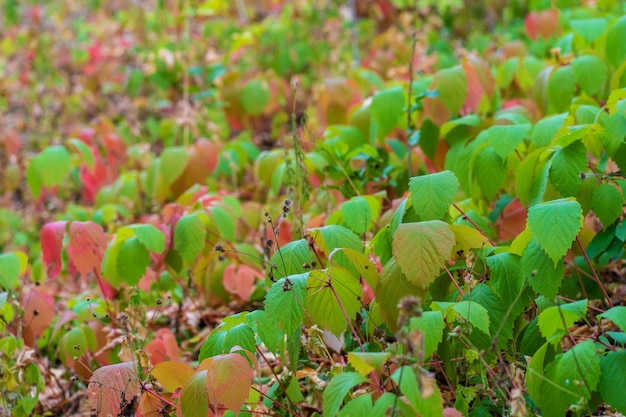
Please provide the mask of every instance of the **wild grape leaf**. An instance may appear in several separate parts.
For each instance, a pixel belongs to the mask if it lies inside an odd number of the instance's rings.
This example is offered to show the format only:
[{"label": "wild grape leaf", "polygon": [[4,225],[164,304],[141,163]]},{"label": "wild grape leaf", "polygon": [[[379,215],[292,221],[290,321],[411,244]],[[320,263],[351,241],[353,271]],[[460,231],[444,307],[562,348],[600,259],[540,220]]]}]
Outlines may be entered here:
[{"label": "wild grape leaf", "polygon": [[424,311],[420,317],[412,317],[410,320],[409,331],[420,330],[423,335],[423,350],[422,357],[424,362],[429,361],[432,354],[436,351],[437,347],[443,339],[443,332],[445,325],[443,315],[441,311]]},{"label": "wild grape leaf", "polygon": [[78,272],[84,277],[87,274],[92,271],[99,273],[107,245],[108,238],[101,226],[92,222],[84,222],[74,221],[70,223],[69,243],[67,250],[69,259],[73,264]]},{"label": "wild grape leaf", "polygon": [[441,311],[448,319],[453,320],[459,315],[472,324],[476,328],[484,332],[485,334],[490,335],[490,320],[488,311],[481,305],[476,302],[471,301],[451,302],[443,302],[435,301],[431,304],[431,308],[435,311]]},{"label": "wild grape leaf", "polygon": [[181,146],[169,146],[164,149],[160,156],[159,174],[165,184],[169,186],[184,172],[189,156],[187,150]]},{"label": "wild grape leaf", "polygon": [[249,301],[251,295],[255,288],[255,282],[259,279],[265,278],[264,277],[263,273],[246,265],[229,264],[226,268],[223,276],[222,283],[227,291],[238,296],[245,301]]},{"label": "wild grape leaf", "polygon": [[46,266],[46,271],[49,278],[56,278],[60,272],[62,264],[61,257],[61,252],[63,245],[63,241],[65,229],[67,222],[65,221],[58,221],[56,222],[48,223],[43,226],[40,232],[40,238],[43,257],[43,260]]},{"label": "wild grape leaf", "polygon": [[608,319],[612,321],[616,325],[624,332],[626,332],[626,306],[615,306],[601,314],[597,315],[598,318]]},{"label": "wild grape leaf", "polygon": [[409,196],[415,211],[422,220],[441,220],[448,214],[449,208],[453,201],[454,195],[458,192],[459,186],[458,180],[453,172],[447,170],[442,172],[426,175],[411,178],[409,182]]},{"label": "wild grape leaf", "polygon": [[96,164],[94,156],[91,148],[84,142],[75,138],[71,138],[66,141],[70,146],[74,148],[79,152],[82,162],[84,162],[86,166],[90,171],[92,173],[94,173],[94,169]]},{"label": "wild grape leaf", "polygon": [[399,328],[397,322],[399,313],[398,304],[402,298],[413,295],[424,297],[426,291],[415,285],[408,280],[393,258],[387,262],[383,268],[378,286],[376,287],[375,294],[380,307],[381,314],[388,328],[392,331],[396,331]]},{"label": "wild grape leaf", "polygon": [[341,213],[345,223],[352,231],[361,236],[371,226],[372,216],[372,211],[369,203],[363,196],[356,196],[345,202],[341,206]]},{"label": "wild grape leaf", "polygon": [[276,278],[304,273],[308,270],[304,265],[313,265],[313,258],[309,248],[308,242],[304,239],[300,239],[288,243],[281,247],[280,251],[276,251],[273,255],[270,261],[271,267],[266,268],[266,277],[273,276]]},{"label": "wild grape leaf", "polygon": [[549,103],[554,108],[556,112],[563,112],[568,110],[575,93],[576,85],[576,81],[572,67],[568,65],[559,67],[551,73],[548,81],[546,94]]},{"label": "wild grape leaf", "polygon": [[477,303],[485,308],[489,316],[489,333],[494,340],[498,349],[505,349],[509,341],[513,338],[514,317],[510,312],[507,317],[508,304],[504,304],[499,296],[485,283],[479,283],[472,291],[467,293],[465,299]]},{"label": "wild grape leaf", "polygon": [[187,382],[183,388],[181,394],[180,405],[184,417],[206,417],[213,414],[209,414],[209,400],[207,382],[208,370],[202,370],[202,371],[195,373]]},{"label": "wild grape leaf", "polygon": [[206,228],[203,221],[197,213],[192,213],[181,217],[176,224],[174,235],[174,246],[184,260],[189,264],[193,263],[202,250],[204,249],[206,236]]},{"label": "wild grape leaf", "polygon": [[18,256],[14,253],[5,253],[0,255],[0,289],[5,290],[13,290],[18,286],[20,273],[20,261]]},{"label": "wild grape leaf", "polygon": [[277,322],[263,310],[256,310],[246,315],[246,321],[251,328],[256,332],[261,340],[270,352],[277,352],[280,346],[283,341],[284,335],[278,328]]},{"label": "wild grape leaf", "polygon": [[391,354],[388,352],[348,352],[348,363],[353,366],[354,369],[362,375],[366,376],[374,370],[379,370]]},{"label": "wild grape leaf", "polygon": [[69,174],[72,168],[71,163],[71,158],[69,153],[65,147],[61,145],[53,145],[45,148],[40,154],[36,156],[36,168],[43,183],[47,187],[52,187],[61,184]]},{"label": "wild grape leaf", "polygon": [[229,352],[233,347],[238,346],[241,348],[250,352],[255,352],[256,343],[255,342],[254,334],[250,326],[246,323],[242,323],[237,325],[236,325],[226,331],[226,335],[224,339],[223,352]]},{"label": "wild grape leaf", "polygon": [[533,130],[533,132],[530,137],[531,142],[535,144],[535,147],[540,148],[546,147],[550,144],[565,121],[569,113],[562,113],[556,115],[544,118],[538,121]]},{"label": "wild grape leaf", "polygon": [[614,68],[618,68],[621,63],[626,59],[626,43],[623,41],[626,37],[626,16],[622,16],[613,23],[608,30],[606,37],[605,50],[608,61],[612,64]]},{"label": "wild grape leaf", "polygon": [[404,113],[405,101],[405,95],[402,87],[398,86],[378,91],[374,96],[369,109],[372,117],[372,121],[378,125],[378,138],[384,138],[396,125]]},{"label": "wild grape leaf", "polygon": [[556,151],[552,156],[552,163],[550,169],[550,178],[551,182],[560,193],[566,197],[575,196],[582,182],[579,174],[584,171],[587,165],[587,151],[582,141],[578,141]]},{"label": "wild grape leaf", "polygon": [[586,19],[573,19],[569,21],[570,26],[575,33],[583,37],[585,41],[589,43],[593,42],[599,38],[606,30],[608,26],[607,20],[603,18],[590,18]]},{"label": "wild grape leaf", "polygon": [[595,189],[592,199],[592,208],[597,217],[602,223],[604,227],[608,227],[618,219],[622,214],[623,197],[619,189],[611,184],[603,183]]},{"label": "wild grape leaf", "polygon": [[344,372],[333,377],[323,392],[323,414],[327,416],[336,416],[348,392],[357,385],[367,382],[367,378],[356,372]]},{"label": "wild grape leaf", "polygon": [[497,151],[492,146],[482,146],[477,149],[471,161],[470,172],[473,184],[475,184],[481,189],[484,196],[491,201],[496,195],[506,180],[507,169],[504,160],[499,156]]},{"label": "wild grape leaf", "polygon": [[454,235],[450,229],[448,224],[439,220],[433,220],[424,222],[406,223],[399,225],[394,235],[392,246],[394,258],[409,281],[424,289],[438,276],[440,271],[450,257],[451,251],[455,243]]},{"label": "wild grape leaf", "polygon": [[555,265],[545,251],[540,247],[535,238],[533,238],[526,248],[521,259],[521,267],[522,277],[527,280],[532,288],[539,294],[552,301],[556,296],[564,278],[564,264],[562,259],[558,261]]},{"label": "wild grape leaf", "polygon": [[587,400],[591,399],[593,393],[598,385],[600,378],[600,357],[596,352],[594,341],[588,339],[584,341],[576,344],[563,355],[557,365],[554,382],[565,389],[563,401],[565,411],[570,404],[577,404],[583,399]]},{"label": "wild grape leaf", "polygon": [[287,335],[291,335],[302,326],[307,295],[306,289],[309,272],[301,274],[293,275],[283,278],[275,282],[268,291],[265,298],[265,310],[268,316],[275,320],[279,326]]},{"label": "wild grape leaf", "polygon": [[176,361],[165,361],[157,364],[153,367],[150,373],[166,390],[173,393],[178,389],[184,387],[185,385],[195,373],[194,369],[189,365],[185,363]]},{"label": "wild grape leaf", "polygon": [[310,273],[307,285],[307,309],[313,322],[323,329],[328,330],[338,336],[346,329],[349,320],[354,320],[361,308],[362,290],[359,279],[347,270],[336,266],[322,270],[315,270]]},{"label": "wild grape leaf", "polygon": [[351,400],[341,409],[337,415],[337,417],[344,417],[357,416],[372,415],[373,411],[372,395],[368,393],[356,397]]},{"label": "wild grape leaf", "polygon": [[626,350],[619,350],[617,351],[610,351],[605,355],[600,357],[601,375],[599,385],[599,391],[604,401],[610,405],[622,414],[626,414],[626,399],[622,383],[616,383],[616,381],[621,381],[626,372]]},{"label": "wild grape leaf", "polygon": [[586,299],[571,303],[547,308],[539,314],[538,319],[539,327],[543,336],[548,340],[559,330],[564,332],[573,325],[573,323],[586,315],[588,302]]},{"label": "wild grape leaf", "polygon": [[339,263],[335,255],[340,252],[348,262],[348,266],[352,267],[357,274],[366,281],[369,286],[375,291],[379,281],[379,273],[377,267],[369,259],[369,258],[360,252],[352,249],[344,248],[338,248],[333,251],[332,265],[335,265],[347,267],[345,262]]},{"label": "wild grape leaf", "polygon": [[215,405],[222,404],[237,413],[248,397],[251,388],[254,375],[248,360],[238,353],[229,353],[215,358],[212,362],[206,378],[208,397],[210,402]]},{"label": "wild grape leaf", "polygon": [[575,78],[580,88],[592,97],[601,91],[608,77],[608,68],[604,61],[594,55],[585,55],[572,59],[572,66]]},{"label": "wild grape leaf", "polygon": [[136,237],[132,237],[124,242],[120,247],[117,259],[117,271],[118,277],[129,285],[137,285],[145,273],[150,263],[150,255],[146,248],[142,245]]},{"label": "wild grape leaf", "polygon": [[363,244],[360,238],[351,230],[345,227],[337,225],[329,225],[322,227],[309,229],[315,243],[324,253],[328,254],[333,250],[337,248],[349,248],[361,252],[363,251]]},{"label": "wild grape leaf", "polygon": [[117,364],[102,366],[94,371],[89,381],[87,392],[91,409],[95,410],[97,417],[115,416],[119,415],[127,406],[130,406],[133,400],[140,392],[140,388],[137,370],[137,364],[134,362],[125,362]]},{"label": "wild grape leaf", "polygon": [[130,226],[140,243],[152,252],[159,254],[165,250],[165,236],[163,232],[151,224],[139,224]]},{"label": "wild grape leaf", "polygon": [[582,225],[582,209],[579,203],[573,198],[562,199],[549,201],[535,205],[529,209],[527,223],[536,240],[542,248],[552,260],[555,266],[560,259],[566,254]]},{"label": "wild grape leaf", "polygon": [[487,129],[488,140],[498,156],[504,160],[509,155],[517,149],[517,148],[529,134],[531,130],[531,124],[515,124],[511,125],[494,125]]},{"label": "wild grape leaf", "polygon": [[[500,253],[487,257],[486,261],[490,271],[490,278],[494,289],[502,300],[505,306],[513,305],[519,294],[522,290],[524,280],[522,274],[520,264],[520,257],[509,252],[500,252]],[[518,302],[519,307],[514,306],[511,313],[515,318],[523,309],[523,303]]]},{"label": "wild grape leaf", "polygon": [[269,102],[271,97],[270,91],[265,81],[258,79],[252,79],[246,83],[246,85],[241,89],[240,96],[241,103],[248,114],[253,115],[259,115],[262,113]]},{"label": "wild grape leaf", "polygon": [[466,75],[461,65],[454,66],[456,67],[439,70],[434,77],[430,88],[439,92],[439,97],[444,105],[451,113],[455,114],[459,112],[466,100],[468,91],[468,84]]},{"label": "wild grape leaf", "polygon": [[445,416],[443,409],[443,402],[441,393],[433,377],[425,374],[417,375],[412,367],[408,366],[404,366],[396,370],[391,378],[400,386],[401,393],[406,397],[410,404],[414,414],[424,417],[436,417]]}]

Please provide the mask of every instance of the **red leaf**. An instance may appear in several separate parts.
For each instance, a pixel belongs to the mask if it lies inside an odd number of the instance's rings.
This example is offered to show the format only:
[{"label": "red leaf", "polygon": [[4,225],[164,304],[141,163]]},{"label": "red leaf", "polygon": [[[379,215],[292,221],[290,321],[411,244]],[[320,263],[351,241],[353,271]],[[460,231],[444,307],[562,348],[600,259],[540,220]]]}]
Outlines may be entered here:
[{"label": "red leaf", "polygon": [[61,258],[61,253],[66,221],[58,221],[44,225],[40,231],[41,249],[42,247],[43,260],[46,265],[46,271],[49,278],[53,278],[57,277],[60,271],[62,263]]},{"label": "red leaf", "polygon": [[225,289],[232,294],[235,294],[245,301],[249,301],[251,295],[254,289],[255,280],[264,278],[264,276],[261,272],[246,265],[240,265],[230,264],[226,269],[223,276],[223,284]]},{"label": "red leaf", "polygon": [[207,390],[210,403],[215,405],[222,404],[233,411],[237,412],[248,398],[253,378],[253,372],[247,360],[236,352],[215,357],[207,374]]},{"label": "red leaf", "polygon": [[32,347],[35,344],[36,340],[50,325],[55,316],[55,311],[54,300],[52,296],[37,289],[33,289],[22,296],[21,303],[24,309],[24,316],[23,320],[24,326],[23,336],[25,343]]},{"label": "red leaf", "polygon": [[504,241],[514,238],[524,230],[526,226],[527,214],[527,210],[517,197],[505,207],[497,221],[500,239]]},{"label": "red leaf", "polygon": [[155,338],[146,345],[145,350],[152,364],[155,365],[166,360],[174,361],[174,360],[178,359],[179,353],[179,348],[175,336],[170,329],[166,328],[157,330]]},{"label": "red leaf", "polygon": [[479,104],[483,96],[484,90],[477,72],[471,61],[465,60],[462,65],[464,71],[468,82],[468,91],[466,99],[461,112],[462,115],[466,115],[472,112]]},{"label": "red leaf", "polygon": [[127,406],[131,404],[133,400],[140,392],[140,387],[137,372],[137,367],[135,362],[126,362],[118,364],[104,366],[96,370],[91,377],[87,391],[89,398],[91,409],[96,411],[96,416],[117,416]]},{"label": "red leaf", "polygon": [[81,222],[73,221],[70,226],[70,236],[68,248],[68,257],[77,270],[83,277],[90,272],[100,270],[107,244],[107,237],[101,226],[91,222]]}]

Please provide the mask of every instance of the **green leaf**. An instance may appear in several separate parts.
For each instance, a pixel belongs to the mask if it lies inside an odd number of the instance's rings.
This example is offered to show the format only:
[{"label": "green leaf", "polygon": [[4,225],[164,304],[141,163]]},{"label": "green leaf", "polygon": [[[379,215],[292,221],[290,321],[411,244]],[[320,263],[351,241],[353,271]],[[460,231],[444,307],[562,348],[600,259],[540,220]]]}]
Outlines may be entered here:
[{"label": "green leaf", "polygon": [[[361,416],[366,415],[371,415],[373,408],[372,399],[372,395],[368,393],[359,396],[353,399],[349,402],[342,408],[337,416],[340,417]],[[300,392],[298,383],[298,393]]]},{"label": "green leaf", "polygon": [[450,256],[455,243],[455,238],[448,224],[439,220],[400,224],[393,236],[393,241],[392,245],[393,255],[403,272],[410,281],[422,288],[426,288],[436,278]]},{"label": "green leaf", "polygon": [[342,226],[336,225],[329,225],[324,227],[308,229],[315,243],[324,253],[328,254],[333,250],[337,248],[349,248],[361,252],[363,251],[363,243],[359,237],[351,230]]},{"label": "green leaf", "polygon": [[345,262],[340,263],[335,261],[337,260],[336,253],[341,252],[347,262],[347,266],[353,268],[359,277],[363,278],[374,291],[379,283],[379,273],[377,267],[370,261],[368,257],[361,253],[352,249],[342,248],[338,248],[333,251],[332,264],[347,267]]},{"label": "green leaf", "polygon": [[459,112],[465,102],[468,91],[468,82],[465,72],[460,65],[451,68],[439,70],[434,77],[430,88],[439,91],[439,97],[444,105],[451,113],[456,114]]},{"label": "green leaf", "polygon": [[[426,374],[417,375],[411,366],[403,366],[395,371],[391,378],[400,386],[401,391],[408,400],[416,415],[423,417],[439,417],[444,415],[441,393],[433,377]],[[424,397],[423,392],[427,390],[420,388],[426,385],[433,389],[428,396]]]},{"label": "green leaf", "polygon": [[490,335],[490,331],[489,329],[490,323],[489,314],[485,308],[476,302],[468,301],[462,301],[457,303],[453,303],[434,301],[431,306],[435,310],[439,310],[443,312],[446,317],[451,320],[456,320],[456,316],[460,315],[463,318],[471,323],[476,328],[484,332],[485,334]]},{"label": "green leaf", "polygon": [[224,344],[227,332],[220,328],[215,328],[210,334],[206,341],[202,345],[199,354],[198,360],[202,361],[207,358],[213,357],[223,353],[224,351]]},{"label": "green leaf", "polygon": [[345,202],[341,206],[341,213],[345,223],[352,231],[359,235],[362,235],[370,228],[372,219],[372,211],[369,203],[363,196],[356,196]]},{"label": "green leaf", "polygon": [[182,216],[176,224],[174,235],[174,247],[183,259],[189,264],[193,263],[204,248],[206,236],[206,228],[203,221],[197,213],[194,213]]},{"label": "green leaf", "polygon": [[626,332],[626,306],[615,306],[601,314],[597,315],[598,318],[609,319],[623,331]]},{"label": "green leaf", "polygon": [[398,86],[379,91],[373,96],[370,108],[372,119],[378,126],[378,138],[384,138],[398,123],[400,119],[404,114],[405,100],[405,95],[402,87]]},{"label": "green leaf", "polygon": [[37,157],[31,159],[28,165],[26,172],[26,180],[31,192],[35,198],[39,198],[42,190],[43,185],[43,181],[39,173],[37,166]]},{"label": "green leaf", "polygon": [[552,72],[548,81],[546,94],[547,93],[547,100],[556,112],[563,112],[568,110],[574,96],[576,85],[576,81],[573,70],[571,66],[561,66]]},{"label": "green leaf", "polygon": [[605,355],[600,357],[601,375],[599,385],[599,391],[604,401],[619,412],[626,415],[626,397],[624,394],[624,385],[615,381],[621,381],[626,373],[626,350],[618,350],[620,351],[609,352]]},{"label": "green leaf", "polygon": [[563,113],[545,118],[536,123],[531,134],[531,142],[538,148],[542,148],[547,146],[551,143],[558,131],[563,125],[569,113]]},{"label": "green leaf", "polygon": [[587,299],[572,303],[550,307],[541,312],[538,317],[538,322],[542,335],[548,340],[559,331],[565,332],[572,326],[574,322],[586,316],[587,308]]},{"label": "green leaf", "polygon": [[591,18],[587,19],[576,19],[570,20],[570,26],[575,33],[583,37],[585,41],[589,43],[593,42],[599,38],[606,30],[608,26],[606,19],[602,18]]},{"label": "green leaf", "polygon": [[522,256],[521,264],[522,276],[527,279],[531,287],[539,294],[550,300],[555,298],[562,283],[564,275],[564,264],[562,259],[555,265],[543,249],[537,243],[534,237],[526,248]]},{"label": "green leaf", "polygon": [[555,380],[556,384],[564,389],[559,395],[561,401],[564,406],[563,408],[564,412],[570,404],[580,404],[585,403],[581,400],[590,400],[600,380],[600,357],[596,353],[596,348],[592,340],[588,339],[575,345],[564,354],[559,361],[556,370]]},{"label": "green leaf", "polygon": [[71,165],[71,158],[69,153],[65,147],[60,145],[46,147],[39,155],[35,156],[37,161],[35,166],[42,181],[44,186],[51,187],[61,184],[69,174],[72,168]]},{"label": "green leaf", "polygon": [[553,382],[546,378],[544,370],[546,359],[552,357],[555,348],[551,343],[546,342],[536,351],[528,366],[527,375],[527,380],[528,392],[531,398],[542,410],[542,415],[549,416],[555,416],[565,414],[553,410],[556,408],[554,398],[556,392],[561,392],[553,388]]},{"label": "green leaf", "polygon": [[236,221],[234,217],[233,211],[229,206],[223,207],[218,206],[214,206],[209,209],[213,217],[214,222],[219,230],[220,236],[227,240],[231,241],[235,240],[235,235]]},{"label": "green leaf", "polygon": [[382,366],[390,356],[390,352],[348,352],[348,364],[352,365],[354,369],[362,375],[366,376],[374,370],[380,370]]},{"label": "green leaf", "polygon": [[420,147],[429,158],[433,159],[438,146],[439,140],[439,127],[429,119],[427,117],[422,123],[419,132],[419,141],[418,143]]},{"label": "green leaf", "polygon": [[501,158],[493,147],[489,146],[483,146],[477,149],[470,163],[470,174],[474,184],[478,185],[485,197],[490,201],[494,198],[506,180],[507,172],[505,161]]},{"label": "green leaf", "polygon": [[247,82],[247,84],[241,89],[240,98],[241,102],[245,110],[248,114],[256,116],[262,114],[270,100],[270,92],[268,86],[264,81],[258,79],[254,79]]},{"label": "green leaf", "polygon": [[310,273],[308,280],[307,310],[313,322],[323,329],[328,330],[338,336],[346,329],[349,320],[354,320],[361,308],[362,291],[358,277],[353,276],[348,270],[340,267],[329,268],[322,270],[315,270]]},{"label": "green leaf", "polygon": [[150,224],[131,225],[131,227],[140,243],[146,247],[149,250],[156,253],[162,253],[165,249],[165,237],[162,231]]},{"label": "green leaf", "polygon": [[271,258],[270,263],[273,266],[266,269],[266,276],[269,277],[276,270],[278,277],[283,277],[297,274],[306,273],[308,269],[303,266],[306,265],[312,265],[313,259],[310,252],[308,242],[304,239],[298,239],[300,240],[293,241],[281,247],[280,251],[276,251]]},{"label": "green leaf", "polygon": [[0,288],[4,290],[14,290],[19,285],[20,267],[20,261],[18,256],[14,253],[5,253],[0,255]]},{"label": "green leaf", "polygon": [[582,209],[579,203],[575,199],[567,198],[540,203],[530,208],[528,212],[528,218],[527,223],[540,246],[544,249],[555,265],[567,252],[582,226]]},{"label": "green leaf", "polygon": [[528,136],[532,128],[531,124],[516,124],[514,125],[494,125],[487,129],[488,140],[498,156],[504,161]]},{"label": "green leaf", "polygon": [[622,210],[623,200],[622,195],[618,188],[608,183],[604,183],[599,185],[594,192],[592,200],[592,208],[597,217],[602,223],[605,228],[612,224],[622,215],[623,209]]},{"label": "green leaf", "polygon": [[182,412],[185,417],[207,417],[209,410],[209,400],[207,390],[207,375],[208,371],[204,370],[193,375],[185,385],[182,390],[181,395],[181,404]]},{"label": "green leaf", "polygon": [[438,345],[443,341],[443,332],[445,325],[444,319],[441,311],[424,311],[420,317],[413,317],[410,319],[409,332],[418,331],[422,332],[423,336],[423,352],[422,356],[423,362],[427,362],[436,350]]},{"label": "green leaf", "polygon": [[345,372],[333,377],[323,392],[323,414],[326,416],[336,416],[348,392],[357,385],[367,382],[368,379],[356,372]]},{"label": "green leaf", "polygon": [[552,157],[552,163],[550,169],[550,180],[555,187],[563,196],[568,197],[576,195],[582,181],[580,177],[580,173],[585,171],[587,164],[587,150],[581,141],[577,141],[570,145],[556,151]]},{"label": "green leaf", "polygon": [[606,36],[605,51],[607,58],[613,67],[618,68],[621,63],[626,60],[626,44],[623,39],[626,39],[626,16],[622,16],[611,25]]},{"label": "green leaf", "polygon": [[302,326],[304,315],[307,294],[306,289],[309,272],[301,274],[293,275],[280,279],[273,284],[268,291],[265,298],[265,310],[267,315],[278,323],[278,325],[287,335],[291,335]]},{"label": "green leaf", "polygon": [[274,353],[278,351],[283,340],[283,333],[278,329],[277,322],[263,310],[256,310],[246,315],[246,320],[247,322],[259,336],[264,345],[266,346],[269,351]]},{"label": "green leaf", "polygon": [[137,237],[133,237],[125,241],[122,245],[121,245],[117,259],[117,273],[120,279],[132,286],[137,285],[146,272],[146,270],[150,264],[150,255],[148,251],[140,242]]},{"label": "green leaf", "polygon": [[513,336],[514,316],[507,312],[509,305],[503,303],[498,295],[490,289],[488,285],[484,283],[479,283],[472,291],[467,293],[465,298],[484,307],[488,314],[489,318],[489,333],[496,343],[497,349],[505,349]]},{"label": "green leaf", "polygon": [[226,335],[224,341],[223,352],[219,353],[229,353],[233,347],[238,346],[252,353],[256,353],[256,344],[253,331],[248,324],[243,323],[235,326],[225,331]]},{"label": "green leaf", "polygon": [[170,186],[184,171],[188,160],[188,152],[184,147],[179,146],[175,147],[169,147],[165,148],[160,157],[159,172],[161,178],[166,186]]},{"label": "green leaf", "polygon": [[398,330],[398,304],[401,299],[410,295],[425,296],[425,291],[410,282],[403,273],[401,269],[393,258],[383,267],[379,283],[375,292],[377,300],[380,306],[381,313],[388,328],[392,331]]},{"label": "green leaf", "polygon": [[591,96],[595,95],[601,91],[605,84],[608,78],[608,69],[604,61],[593,55],[586,55],[572,59],[572,67],[577,84],[581,87],[581,89]]},{"label": "green leaf", "polygon": [[505,306],[512,306],[511,315],[515,318],[523,309],[523,303],[518,300],[518,296],[522,289],[524,280],[520,263],[520,257],[508,252],[503,252],[487,257],[486,261],[490,271],[490,278],[494,289],[501,299]]},{"label": "green leaf", "polygon": [[86,165],[92,172],[95,166],[95,161],[93,153],[90,147],[84,142],[78,139],[74,138],[67,139],[67,143],[78,151],[80,155],[82,160]]},{"label": "green leaf", "polygon": [[454,195],[458,192],[459,186],[459,182],[453,172],[447,170],[442,172],[414,177],[409,180],[409,194],[414,210],[422,220],[441,220],[448,214],[450,205],[452,204]]}]

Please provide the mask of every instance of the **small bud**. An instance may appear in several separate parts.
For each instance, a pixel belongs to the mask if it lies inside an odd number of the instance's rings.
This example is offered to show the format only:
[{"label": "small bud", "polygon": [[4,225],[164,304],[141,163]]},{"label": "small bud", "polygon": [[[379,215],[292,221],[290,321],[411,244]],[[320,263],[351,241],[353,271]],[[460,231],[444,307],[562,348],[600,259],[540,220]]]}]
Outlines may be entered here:
[{"label": "small bud", "polygon": [[223,246],[219,244],[217,244],[217,246],[216,244],[214,248],[215,250],[215,251],[223,253],[225,252],[225,250]]},{"label": "small bud", "polygon": [[160,306],[163,303],[161,299],[160,298],[156,300],[156,304]]}]

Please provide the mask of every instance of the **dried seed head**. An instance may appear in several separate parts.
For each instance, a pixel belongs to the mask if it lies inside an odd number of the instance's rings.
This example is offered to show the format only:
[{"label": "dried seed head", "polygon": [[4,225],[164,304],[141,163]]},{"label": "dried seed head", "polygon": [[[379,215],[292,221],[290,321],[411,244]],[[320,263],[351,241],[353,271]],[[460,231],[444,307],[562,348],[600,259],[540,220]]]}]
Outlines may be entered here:
[{"label": "dried seed head", "polygon": [[293,201],[290,199],[286,199],[283,201],[282,208],[283,216],[286,216],[287,212],[288,214],[291,209],[293,204]]}]

